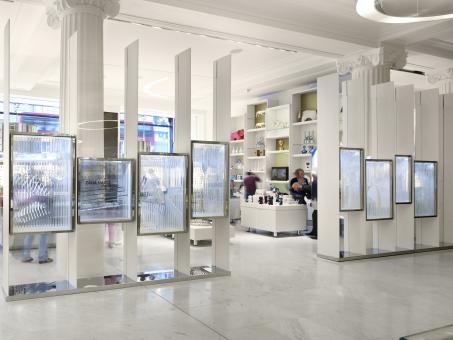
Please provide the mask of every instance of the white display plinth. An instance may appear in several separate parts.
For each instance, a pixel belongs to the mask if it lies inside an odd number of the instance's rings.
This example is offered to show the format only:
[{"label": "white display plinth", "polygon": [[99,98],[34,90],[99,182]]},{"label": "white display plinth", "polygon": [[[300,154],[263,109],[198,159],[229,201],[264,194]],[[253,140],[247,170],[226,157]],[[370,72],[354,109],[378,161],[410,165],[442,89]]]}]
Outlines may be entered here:
[{"label": "white display plinth", "polygon": [[241,224],[246,227],[261,230],[273,232],[275,238],[281,232],[307,231],[306,223],[307,219],[307,206],[298,204],[290,205],[273,205],[242,202],[241,205]]}]

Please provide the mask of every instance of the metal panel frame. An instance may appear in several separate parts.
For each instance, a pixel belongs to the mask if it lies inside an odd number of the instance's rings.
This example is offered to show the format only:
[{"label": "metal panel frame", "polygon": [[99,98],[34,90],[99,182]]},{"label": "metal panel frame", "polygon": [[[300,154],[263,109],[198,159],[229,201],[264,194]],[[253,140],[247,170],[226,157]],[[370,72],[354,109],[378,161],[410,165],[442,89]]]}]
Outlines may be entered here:
[{"label": "metal panel frame", "polygon": [[[229,217],[229,142],[207,141],[192,140],[191,143],[191,168],[190,175],[191,173],[190,184],[191,185],[190,192],[191,197],[190,201],[191,203],[190,210],[190,216],[192,219],[203,218],[207,219],[221,217]],[[224,194],[225,196],[224,214],[217,216],[203,216],[201,217],[193,215],[192,203],[193,201],[193,148],[195,144],[209,144],[224,145],[225,147],[225,180],[224,184],[225,192]]]},{"label": "metal panel frame", "polygon": [[[189,179],[189,169],[190,155],[186,153],[175,153],[153,152],[139,152],[137,157],[138,161],[138,165],[137,172],[138,172],[137,179],[138,183],[137,184],[137,236],[157,235],[174,234],[178,234],[187,233],[189,230],[190,221],[189,214]],[[183,156],[186,161],[186,175],[185,196],[184,200],[185,204],[184,212],[185,216],[184,220],[185,222],[184,230],[159,232],[142,233],[140,227],[141,223],[140,190],[140,178],[141,160],[141,156],[168,156],[166,157]]]},{"label": "metal panel frame", "polygon": [[[394,199],[396,204],[398,205],[411,204],[413,203],[413,177],[414,179],[413,169],[414,165],[413,164],[413,159],[412,155],[404,155],[399,154],[395,155],[394,167],[395,185],[395,194],[394,192],[395,197]],[[410,163],[410,169],[409,173],[410,179],[410,200],[407,202],[399,202],[397,201],[396,188],[397,188],[396,183],[396,168],[397,164],[396,159],[398,158],[409,158]]]},{"label": "metal panel frame", "polygon": [[[9,138],[10,138],[9,153],[9,163],[10,161],[9,174],[10,187],[9,194],[10,206],[9,217],[9,234],[12,235],[37,234],[48,233],[66,233],[75,231],[76,219],[76,201],[75,193],[76,191],[76,174],[76,154],[77,140],[76,136],[71,135],[67,134],[49,134],[35,133],[15,132],[11,132]],[[12,149],[14,136],[18,135],[24,136],[41,137],[58,137],[71,138],[73,146],[72,152],[73,156],[73,169],[72,174],[73,178],[72,183],[72,200],[71,198],[72,206],[72,219],[71,217],[72,224],[70,230],[54,231],[43,231],[17,232],[13,232],[13,227],[12,223],[13,219],[13,214],[14,210],[11,207],[11,203],[13,199],[13,187],[12,182],[13,174]]]},{"label": "metal panel frame", "polygon": [[[339,212],[359,211],[363,211],[365,208],[365,198],[364,191],[365,193],[364,182],[364,149],[362,148],[340,147],[339,150],[339,180],[340,178],[339,195],[340,199],[339,200]],[[361,198],[360,196],[361,202],[361,207],[358,209],[344,209],[340,208],[342,207],[341,201],[342,203],[341,194],[341,181],[342,177],[341,166],[341,150],[359,151],[361,159],[360,160],[360,172],[361,194],[360,192]]]},{"label": "metal panel frame", "polygon": [[372,162],[386,162],[390,163],[390,173],[391,189],[390,187],[391,193],[390,191],[391,197],[391,217],[379,218],[371,218],[373,219],[368,218],[368,209],[366,209],[366,221],[371,221],[390,220],[394,219],[394,187],[393,172],[394,168],[393,164],[393,160],[389,159],[365,159],[365,184],[364,188],[365,190],[366,206],[367,204],[368,199],[367,190],[367,186],[368,180],[366,174],[366,169],[367,163]]},{"label": "metal panel frame", "polygon": [[[435,209],[436,213],[435,215],[417,216],[415,212],[415,207],[416,205],[414,204],[414,218],[429,218],[438,217],[438,162],[436,161],[425,161],[415,160],[413,163],[413,167],[414,177],[415,179],[415,164],[418,163],[425,163],[434,164],[435,166],[435,196],[434,194],[435,200]],[[414,202],[415,204],[415,192],[414,194]]]},{"label": "metal panel frame", "polygon": [[[135,220],[136,214],[136,202],[137,204],[136,195],[136,174],[135,159],[127,158],[106,158],[84,157],[77,157],[77,200],[76,204],[77,216],[77,224],[95,224],[116,223],[131,222]],[[79,209],[80,185],[80,172],[79,165],[80,167],[80,162],[85,160],[97,161],[118,162],[129,162],[131,165],[131,213],[132,215],[130,219],[114,219],[106,220],[86,221],[82,222],[80,219]]]}]

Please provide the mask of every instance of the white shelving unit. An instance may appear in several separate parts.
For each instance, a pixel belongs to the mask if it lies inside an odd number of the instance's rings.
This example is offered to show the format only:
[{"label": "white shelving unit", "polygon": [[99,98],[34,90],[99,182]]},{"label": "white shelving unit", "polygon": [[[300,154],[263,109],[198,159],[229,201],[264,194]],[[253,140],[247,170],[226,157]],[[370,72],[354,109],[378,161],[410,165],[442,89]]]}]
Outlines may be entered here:
[{"label": "white shelving unit", "polygon": [[[235,186],[241,184],[243,180],[244,175],[245,157],[245,139],[236,140],[230,141],[230,179],[232,179]],[[236,131],[244,128],[243,124],[244,120],[244,115],[240,115],[232,118],[232,131]]]}]

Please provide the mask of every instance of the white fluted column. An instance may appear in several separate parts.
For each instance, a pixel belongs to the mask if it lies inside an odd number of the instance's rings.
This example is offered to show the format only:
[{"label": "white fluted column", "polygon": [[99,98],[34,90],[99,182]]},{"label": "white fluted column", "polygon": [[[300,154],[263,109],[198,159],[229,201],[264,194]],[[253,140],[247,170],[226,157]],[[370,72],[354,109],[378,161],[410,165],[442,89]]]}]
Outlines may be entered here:
[{"label": "white fluted column", "polygon": [[446,94],[453,93],[453,67],[447,67],[449,68],[439,69],[434,71],[428,74],[428,82],[436,85],[440,88],[439,89],[440,94]]},{"label": "white fluted column", "polygon": [[[78,139],[77,150],[77,157],[104,157],[103,114],[104,110],[103,53],[103,21],[108,16],[115,16],[119,11],[119,0],[55,0],[48,10],[47,22],[50,26],[56,28],[60,27],[61,32],[60,115],[60,132],[65,133],[76,134]],[[71,284],[76,285],[79,278],[104,276],[104,224],[78,225],[75,232],[68,235],[59,235],[57,241],[57,255],[58,267],[62,270],[61,264],[68,264],[68,276]]]}]

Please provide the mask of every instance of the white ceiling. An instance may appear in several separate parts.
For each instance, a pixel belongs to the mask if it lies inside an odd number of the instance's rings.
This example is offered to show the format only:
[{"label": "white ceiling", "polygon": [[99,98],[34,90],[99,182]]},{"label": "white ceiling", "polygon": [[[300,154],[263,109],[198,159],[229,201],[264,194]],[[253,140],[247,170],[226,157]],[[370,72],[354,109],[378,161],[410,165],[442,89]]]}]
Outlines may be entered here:
[{"label": "white ceiling", "polygon": [[[293,87],[315,80],[318,75],[334,72],[336,58],[373,46],[378,46],[380,41],[391,41],[406,44],[410,50],[408,69],[428,70],[448,65],[453,57],[453,25],[449,22],[408,25],[384,25],[365,20],[354,12],[354,0],[262,0],[258,1],[228,0],[122,0],[119,20],[145,24],[139,25],[107,19],[104,26],[105,94],[107,110],[118,110],[123,102],[124,48],[136,39],[140,39],[140,107],[169,113],[173,110],[174,94],[174,55],[188,48],[192,48],[192,70],[193,104],[194,110],[210,110],[212,106],[212,62],[236,50],[241,52],[233,55],[232,76],[234,97],[243,99]],[[6,23],[7,18],[12,18],[12,85],[15,92],[22,95],[59,98],[59,52],[60,32],[47,27],[45,6],[30,0],[26,2],[0,2],[0,24]],[[298,51],[293,53],[274,49],[259,47],[252,44]],[[410,79],[400,74],[396,79],[403,84]],[[150,26],[166,27],[173,30],[154,29]],[[418,83],[423,87],[423,79],[417,78]],[[222,38],[204,37],[199,34]]]}]

